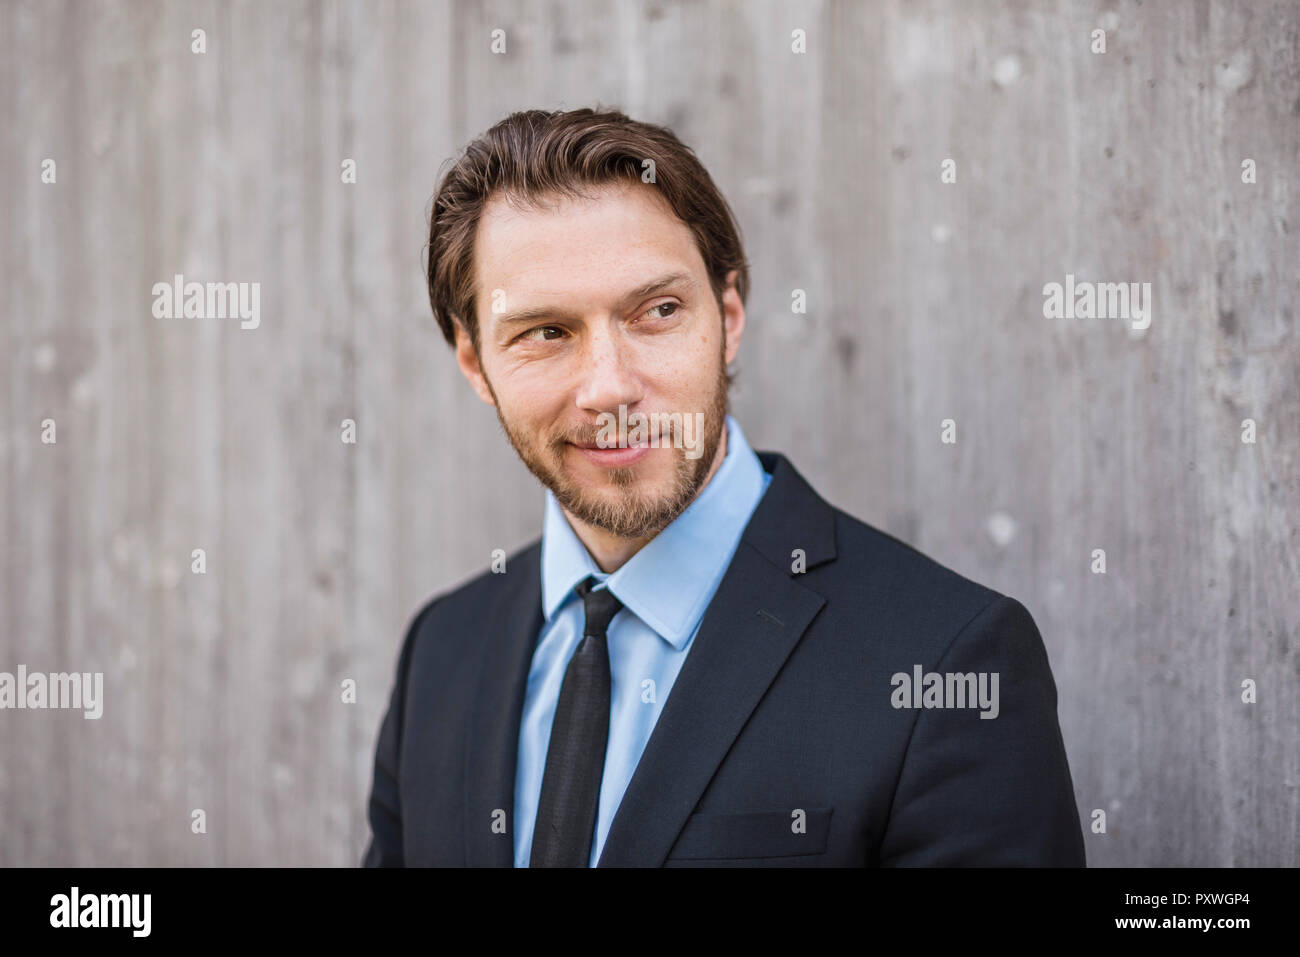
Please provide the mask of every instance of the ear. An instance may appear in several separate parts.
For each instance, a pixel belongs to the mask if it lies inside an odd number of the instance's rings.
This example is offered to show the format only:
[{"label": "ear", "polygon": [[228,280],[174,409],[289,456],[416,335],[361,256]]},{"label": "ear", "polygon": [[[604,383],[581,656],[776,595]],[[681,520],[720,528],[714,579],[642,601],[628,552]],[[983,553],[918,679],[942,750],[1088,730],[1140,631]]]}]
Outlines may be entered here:
[{"label": "ear", "polygon": [[733,269],[727,276],[722,298],[723,316],[723,324],[725,339],[725,361],[728,365],[733,362],[738,352],[746,320],[744,305],[735,286],[739,271]]},{"label": "ear", "polygon": [[483,375],[479,357],[463,324],[458,317],[453,317],[455,340],[456,359],[461,371],[479,396],[485,403],[495,406],[495,401]]}]

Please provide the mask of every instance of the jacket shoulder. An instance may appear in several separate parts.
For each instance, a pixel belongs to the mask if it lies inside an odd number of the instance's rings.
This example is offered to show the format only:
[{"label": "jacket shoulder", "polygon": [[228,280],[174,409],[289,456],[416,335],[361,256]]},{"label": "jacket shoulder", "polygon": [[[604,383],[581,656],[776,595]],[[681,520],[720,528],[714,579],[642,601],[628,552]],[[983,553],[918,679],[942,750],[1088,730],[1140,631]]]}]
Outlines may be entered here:
[{"label": "jacket shoulder", "polygon": [[914,546],[833,506],[836,523],[838,558],[842,561],[866,561],[883,580],[901,586],[932,588],[959,595],[963,601],[986,605],[1004,595],[946,566]]},{"label": "jacket shoulder", "polygon": [[963,627],[1000,600],[1015,600],[954,570],[902,540],[833,506],[836,535],[836,560],[826,567],[830,584],[840,596],[850,596],[846,611],[879,624],[886,634],[934,636],[935,640],[949,640]]},{"label": "jacket shoulder", "polygon": [[760,505],[746,537],[778,567],[788,567],[791,545],[806,546],[806,570],[796,576],[807,587],[823,595],[832,618],[845,627],[854,619],[898,630],[950,633],[1005,596],[938,562],[915,547],[826,501],[783,453],[759,451],[760,460],[772,482]]}]

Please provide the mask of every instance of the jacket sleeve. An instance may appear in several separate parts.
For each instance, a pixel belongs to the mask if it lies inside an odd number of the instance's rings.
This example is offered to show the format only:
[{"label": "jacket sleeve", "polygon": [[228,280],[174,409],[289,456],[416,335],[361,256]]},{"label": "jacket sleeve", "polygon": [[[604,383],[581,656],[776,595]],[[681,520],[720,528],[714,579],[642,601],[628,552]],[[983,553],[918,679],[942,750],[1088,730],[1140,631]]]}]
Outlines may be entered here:
[{"label": "jacket sleeve", "polygon": [[981,708],[919,709],[880,844],[881,866],[1085,866],[1084,844],[1069,768],[1057,717],[1057,692],[1040,633],[1028,610],[1016,600],[1002,595],[991,603],[959,632],[933,671],[998,674],[996,718],[981,718]]},{"label": "jacket sleeve", "polygon": [[399,654],[395,678],[388,707],[380,728],[375,754],[372,786],[368,806],[368,817],[371,836],[362,860],[363,867],[404,867],[402,816],[400,797],[400,755],[409,665],[413,646],[421,625],[434,603],[430,602],[416,617],[408,629]]}]

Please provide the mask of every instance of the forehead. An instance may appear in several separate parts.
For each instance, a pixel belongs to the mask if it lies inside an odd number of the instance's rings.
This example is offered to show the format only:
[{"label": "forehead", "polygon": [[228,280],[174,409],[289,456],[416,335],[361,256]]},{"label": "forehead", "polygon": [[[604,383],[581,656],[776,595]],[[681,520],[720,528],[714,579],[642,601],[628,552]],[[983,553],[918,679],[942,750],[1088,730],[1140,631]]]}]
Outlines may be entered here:
[{"label": "forehead", "polygon": [[573,305],[575,300],[588,298],[597,303],[644,282],[651,276],[679,269],[703,279],[705,268],[692,232],[673,212],[654,185],[628,182],[587,188],[590,198],[549,197],[543,207],[522,209],[512,205],[499,193],[488,199],[476,233],[474,256],[475,284],[481,318],[488,309],[495,290],[504,290],[509,306],[555,304]]}]

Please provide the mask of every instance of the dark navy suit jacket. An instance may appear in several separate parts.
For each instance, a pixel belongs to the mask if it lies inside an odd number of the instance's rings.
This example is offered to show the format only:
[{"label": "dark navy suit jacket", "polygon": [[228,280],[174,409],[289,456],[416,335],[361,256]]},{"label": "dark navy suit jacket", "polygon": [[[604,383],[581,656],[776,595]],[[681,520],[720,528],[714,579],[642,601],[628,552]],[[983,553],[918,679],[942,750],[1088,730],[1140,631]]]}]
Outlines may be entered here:
[{"label": "dark navy suit jacket", "polygon": [[[1081,826],[1056,711],[1056,688],[1039,631],[1024,605],[948,570],[911,547],[826,503],[780,453],[757,453],[773,480],[752,516],[683,664],[611,826],[598,866],[1084,866]],[[362,862],[366,866],[513,866],[513,793],[520,718],[535,640],[542,626],[539,539],[507,559],[505,574],[487,572],[432,600],[415,617],[401,647],[391,699],[379,732],[369,806],[370,840]],[[998,717],[981,719],[977,708],[901,708],[890,677],[920,665],[924,672],[998,674]],[[796,548],[803,551],[805,570],[794,570]]]}]

